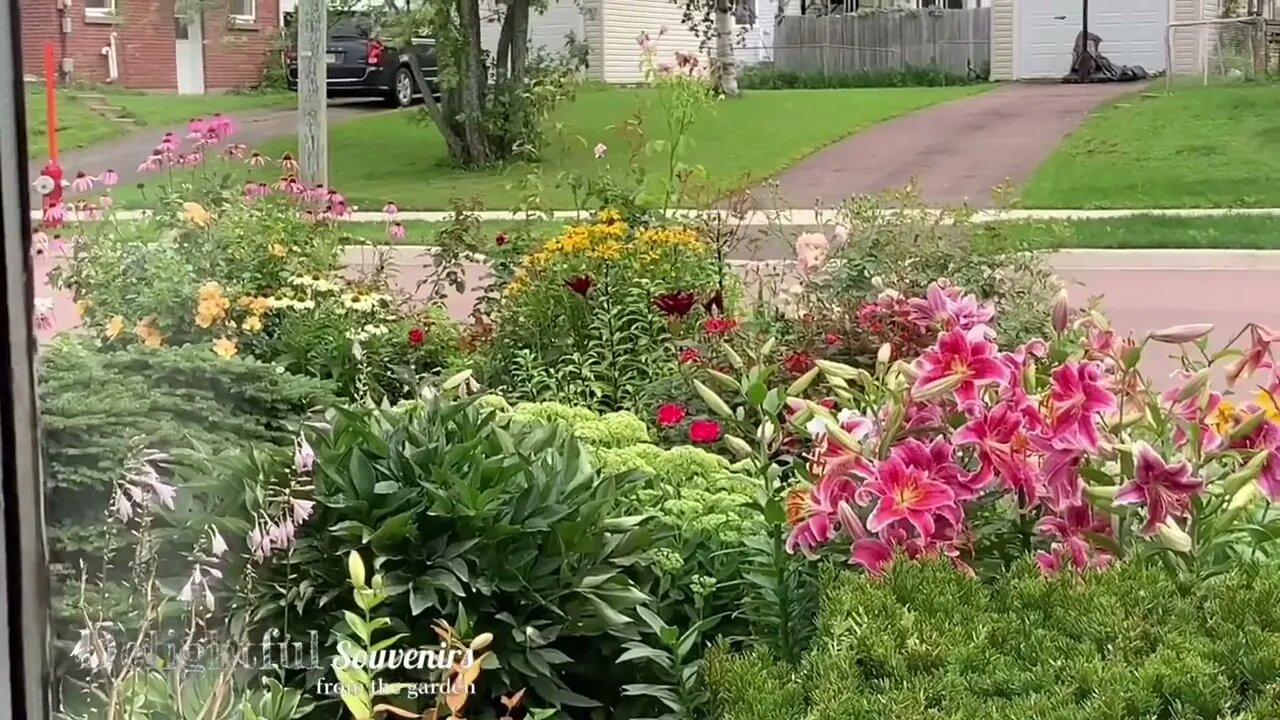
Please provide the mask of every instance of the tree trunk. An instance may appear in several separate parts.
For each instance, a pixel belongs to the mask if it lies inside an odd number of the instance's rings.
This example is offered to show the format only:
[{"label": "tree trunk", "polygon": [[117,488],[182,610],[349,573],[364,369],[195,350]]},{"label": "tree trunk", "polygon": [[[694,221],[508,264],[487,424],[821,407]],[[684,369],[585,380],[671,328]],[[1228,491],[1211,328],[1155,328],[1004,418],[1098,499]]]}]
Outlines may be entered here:
[{"label": "tree trunk", "polygon": [[733,46],[734,22],[732,13],[734,0],[715,0],[715,57],[714,61],[715,73],[715,80],[719,90],[728,97],[736,97],[740,94],[737,82],[737,66]]},{"label": "tree trunk", "polygon": [[510,55],[511,64],[510,68],[512,80],[518,83],[523,83],[526,74],[529,44],[529,30],[530,8],[529,0],[510,0],[508,7],[508,15],[512,20],[512,31]]},{"label": "tree trunk", "polygon": [[409,52],[408,59],[417,85],[423,97],[423,107],[431,118],[444,139],[452,159],[456,162],[465,163],[466,159],[466,149],[456,133],[445,112],[435,100],[415,54]]},{"label": "tree trunk", "polygon": [[459,33],[462,46],[459,52],[459,87],[463,128],[463,138],[468,156],[469,164],[486,165],[489,161],[487,141],[483,126],[484,88],[488,79],[483,59],[480,37],[480,18],[478,0],[457,0]]},{"label": "tree trunk", "polygon": [[509,4],[503,17],[495,60],[495,72],[497,83],[502,84],[508,76],[511,61],[512,41],[512,36],[514,24],[514,15]]}]

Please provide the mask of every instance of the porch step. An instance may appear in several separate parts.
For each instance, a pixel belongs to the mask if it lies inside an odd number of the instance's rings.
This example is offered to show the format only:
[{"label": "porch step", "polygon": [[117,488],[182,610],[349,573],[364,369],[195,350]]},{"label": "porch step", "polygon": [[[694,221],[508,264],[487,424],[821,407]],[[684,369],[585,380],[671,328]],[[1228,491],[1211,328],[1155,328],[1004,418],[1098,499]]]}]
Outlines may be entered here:
[{"label": "porch step", "polygon": [[97,112],[108,113],[116,113],[123,112],[125,108],[106,104],[90,104],[89,108]]},{"label": "porch step", "polygon": [[122,124],[132,125],[137,123],[137,119],[130,117],[119,116],[121,117],[111,117],[110,119],[114,122]]}]

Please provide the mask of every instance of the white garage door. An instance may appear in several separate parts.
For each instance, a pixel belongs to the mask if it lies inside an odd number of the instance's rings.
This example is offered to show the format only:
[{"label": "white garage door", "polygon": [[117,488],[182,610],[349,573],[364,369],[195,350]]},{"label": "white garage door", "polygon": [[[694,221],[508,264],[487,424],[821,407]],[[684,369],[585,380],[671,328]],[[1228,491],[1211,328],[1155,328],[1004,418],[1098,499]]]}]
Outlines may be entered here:
[{"label": "white garage door", "polygon": [[[1164,38],[1168,21],[1169,0],[1108,0],[1101,2],[1090,2],[1089,31],[1101,38],[1101,53],[1118,65],[1139,65],[1151,72],[1165,70]],[[1016,72],[1019,79],[1059,78],[1069,71],[1074,40],[1082,27],[1081,0],[1015,0],[1018,14]]]}]

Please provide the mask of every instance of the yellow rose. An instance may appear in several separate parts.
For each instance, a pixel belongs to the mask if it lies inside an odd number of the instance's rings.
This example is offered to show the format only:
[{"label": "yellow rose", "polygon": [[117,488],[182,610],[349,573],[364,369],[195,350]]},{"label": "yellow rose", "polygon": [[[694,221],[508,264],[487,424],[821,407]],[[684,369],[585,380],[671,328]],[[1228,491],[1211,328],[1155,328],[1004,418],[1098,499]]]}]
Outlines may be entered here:
[{"label": "yellow rose", "polygon": [[283,258],[288,254],[288,249],[285,245],[278,243],[273,243],[270,247],[270,256],[277,258]]},{"label": "yellow rose", "polygon": [[105,330],[105,336],[108,341],[113,340],[121,334],[124,328],[124,322],[122,317],[118,315],[111,318],[107,324]]},{"label": "yellow rose", "polygon": [[263,324],[261,318],[256,315],[250,315],[242,322],[242,328],[247,331],[255,333],[261,331]]},{"label": "yellow rose", "polygon": [[136,326],[134,330],[135,335],[148,347],[157,348],[163,346],[164,337],[152,323],[152,318],[148,318],[139,322]]},{"label": "yellow rose", "polygon": [[224,337],[213,340],[212,347],[215,354],[222,358],[227,359],[235,356],[238,352],[238,348],[235,340]]},{"label": "yellow rose", "polygon": [[211,214],[200,204],[193,202],[185,202],[183,205],[183,216],[185,220],[199,227],[207,227],[212,219]]}]

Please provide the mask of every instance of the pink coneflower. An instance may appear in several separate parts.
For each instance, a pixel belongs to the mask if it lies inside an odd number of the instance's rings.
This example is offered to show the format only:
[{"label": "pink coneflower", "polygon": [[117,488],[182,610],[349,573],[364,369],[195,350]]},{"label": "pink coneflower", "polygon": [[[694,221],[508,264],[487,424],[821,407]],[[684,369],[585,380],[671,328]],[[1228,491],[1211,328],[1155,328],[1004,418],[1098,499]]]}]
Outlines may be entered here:
[{"label": "pink coneflower", "polygon": [[174,153],[179,149],[179,142],[172,132],[166,132],[161,141],[155,149],[155,153],[164,155]]},{"label": "pink coneflower", "polygon": [[299,171],[299,166],[291,153],[285,152],[281,157],[280,162],[282,170],[286,175],[296,175]]},{"label": "pink coneflower", "polygon": [[268,163],[269,158],[254,150],[250,155],[247,162],[251,167],[263,167]]},{"label": "pink coneflower", "polygon": [[398,222],[393,222],[388,227],[387,233],[392,240],[403,240],[406,234],[406,230],[402,224]]},{"label": "pink coneflower", "polygon": [[192,152],[182,158],[182,164],[189,166],[199,165],[203,161],[204,157],[203,152]]},{"label": "pink coneflower", "polygon": [[236,130],[233,121],[220,113],[215,113],[210,120],[208,124],[208,130],[214,134],[216,139],[224,139],[236,133]]},{"label": "pink coneflower", "polygon": [[76,218],[80,220],[95,221],[101,219],[102,213],[100,208],[96,204],[85,202],[81,202],[76,207]]},{"label": "pink coneflower", "polygon": [[47,252],[50,246],[50,238],[43,230],[38,230],[32,234],[31,241],[32,252],[37,256],[42,255]]},{"label": "pink coneflower", "polygon": [[64,203],[58,203],[51,206],[44,211],[43,218],[43,223],[47,225],[55,226],[65,222],[67,211]]},{"label": "pink coneflower", "polygon": [[239,159],[243,159],[247,148],[246,144],[234,143],[227,146],[226,151],[225,151],[228,157],[233,157]]},{"label": "pink coneflower", "polygon": [[193,140],[199,140],[204,138],[209,128],[208,123],[202,118],[193,118],[188,122],[187,129],[187,138]]},{"label": "pink coneflower", "polygon": [[138,166],[137,171],[140,173],[159,169],[163,164],[163,155],[158,151],[154,152]]},{"label": "pink coneflower", "polygon": [[398,206],[393,201],[388,201],[383,209],[383,213],[387,220],[391,220],[395,218],[399,212]]},{"label": "pink coneflower", "polygon": [[98,177],[102,185],[109,188],[115,186],[119,181],[119,175],[114,169],[108,169]]},{"label": "pink coneflower", "polygon": [[113,198],[108,194],[103,193],[99,198],[99,205],[105,210],[109,210],[113,206],[114,202]]},{"label": "pink coneflower", "polygon": [[71,184],[71,187],[74,192],[81,193],[86,192],[92,189],[94,182],[94,178],[88,175],[83,171],[78,171],[74,179]]}]

